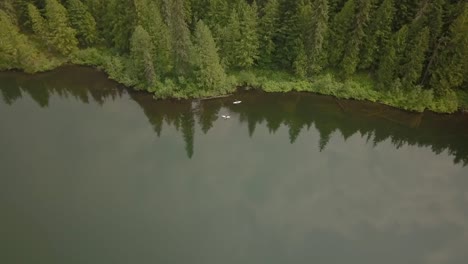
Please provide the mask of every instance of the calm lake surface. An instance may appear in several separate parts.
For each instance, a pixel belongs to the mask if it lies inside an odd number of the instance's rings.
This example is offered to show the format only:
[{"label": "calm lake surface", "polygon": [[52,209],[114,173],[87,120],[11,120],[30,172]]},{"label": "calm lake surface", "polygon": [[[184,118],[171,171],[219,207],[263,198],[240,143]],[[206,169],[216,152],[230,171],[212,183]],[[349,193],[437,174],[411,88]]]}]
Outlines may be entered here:
[{"label": "calm lake surface", "polygon": [[[376,104],[351,101],[338,101],[329,97],[296,93],[285,94],[241,93],[229,98],[200,101],[155,101],[150,94],[129,91],[106,79],[104,74],[86,68],[68,67],[48,73],[31,76],[12,72],[0,74],[0,263],[94,264],[161,263],[370,263],[375,264],[468,263],[468,115],[411,114]],[[243,100],[241,105],[232,105],[233,100]],[[220,115],[230,115],[232,119],[224,120]]]}]

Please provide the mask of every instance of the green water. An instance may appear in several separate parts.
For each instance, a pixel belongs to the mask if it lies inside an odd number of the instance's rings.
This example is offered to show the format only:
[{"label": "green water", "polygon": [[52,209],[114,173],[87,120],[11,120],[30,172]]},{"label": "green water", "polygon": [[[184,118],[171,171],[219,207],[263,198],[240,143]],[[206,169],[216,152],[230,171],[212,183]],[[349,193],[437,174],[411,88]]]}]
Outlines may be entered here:
[{"label": "green water", "polygon": [[[148,94],[128,91],[110,81],[102,74],[89,69],[71,67],[44,74],[30,76],[18,73],[0,73],[0,263],[95,264],[144,263],[389,263],[466,263],[468,256],[468,131],[468,115],[411,114],[379,105],[349,101],[338,101],[329,97],[297,93],[285,94],[241,93],[229,98],[200,101],[156,101]],[[241,105],[232,105],[233,100],[243,100]],[[224,120],[220,115],[230,115],[231,119]]]}]

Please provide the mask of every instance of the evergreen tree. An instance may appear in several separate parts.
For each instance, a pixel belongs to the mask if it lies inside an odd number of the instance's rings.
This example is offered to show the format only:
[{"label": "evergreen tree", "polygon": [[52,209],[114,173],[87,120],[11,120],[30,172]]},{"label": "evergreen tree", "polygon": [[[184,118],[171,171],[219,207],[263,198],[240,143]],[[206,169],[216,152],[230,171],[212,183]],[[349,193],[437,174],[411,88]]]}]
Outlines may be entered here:
[{"label": "evergreen tree", "polygon": [[53,46],[54,49],[63,55],[67,55],[77,49],[78,42],[75,36],[76,31],[69,26],[69,22],[67,12],[65,8],[56,0],[46,0],[46,5],[45,14],[47,21],[47,35],[49,43]]},{"label": "evergreen tree", "polygon": [[241,27],[238,14],[236,10],[234,9],[231,14],[229,19],[229,23],[227,25],[222,31],[220,40],[221,54],[223,64],[229,67],[235,67],[239,64],[237,62],[239,55],[242,51],[239,50],[238,45],[242,38],[241,31]]},{"label": "evergreen tree", "polygon": [[106,14],[104,30],[103,34],[105,38],[112,48],[116,49],[119,53],[125,53],[129,51],[130,44],[130,40],[135,26],[136,18],[134,2],[133,0],[111,0],[107,4],[106,8],[108,11]]},{"label": "evergreen tree", "polygon": [[238,57],[236,59],[236,65],[242,68],[248,68],[254,65],[255,61],[258,59],[259,49],[259,39],[257,31],[258,23],[257,19],[258,17],[258,11],[257,6],[255,1],[250,5],[243,1],[242,1],[239,8],[240,19],[241,33],[241,39],[239,43],[237,49],[239,49]]},{"label": "evergreen tree", "polygon": [[45,19],[35,6],[31,4],[28,5],[28,11],[32,28],[35,34],[47,44],[51,48],[63,55],[67,55],[77,49],[78,40],[75,37],[75,30],[70,27],[66,10],[57,0],[46,0],[45,13]]},{"label": "evergreen tree", "polygon": [[429,29],[424,26],[423,30],[418,33],[410,43],[405,53],[406,62],[401,66],[402,83],[405,88],[409,88],[416,84],[421,76],[425,60],[425,54],[428,48],[429,38]]},{"label": "evergreen tree", "polygon": [[330,43],[334,44],[328,46],[329,61],[332,66],[338,66],[342,60],[346,45],[347,41],[348,34],[351,30],[351,25],[353,24],[353,20],[354,12],[356,8],[355,0],[348,0],[343,7],[339,13],[335,16],[333,20],[332,25],[330,32]]},{"label": "evergreen tree", "polygon": [[79,41],[82,46],[90,46],[95,43],[97,37],[96,22],[93,17],[89,12],[86,6],[79,0],[67,0],[67,7],[70,18],[70,22],[71,26],[75,29],[77,33],[77,37]]},{"label": "evergreen tree", "polygon": [[226,86],[226,75],[222,66],[221,66],[217,48],[209,28],[201,20],[197,23],[194,35],[194,47],[197,58],[195,61],[196,67],[196,73],[198,82],[203,89],[214,90],[222,88]]},{"label": "evergreen tree", "polygon": [[160,9],[157,3],[153,1],[143,0],[135,0],[135,5],[138,23],[147,31],[151,38],[152,45],[151,49],[155,70],[160,74],[167,74],[172,70],[173,64],[171,57],[172,52],[171,47],[171,41],[168,26],[164,23]]},{"label": "evergreen tree", "polygon": [[6,70],[11,69],[17,67],[17,39],[19,34],[17,29],[12,23],[10,18],[8,14],[2,10],[0,10],[0,70]]},{"label": "evergreen tree", "polygon": [[175,75],[182,76],[189,74],[190,56],[190,52],[192,45],[190,38],[190,33],[189,28],[187,22],[187,13],[186,7],[183,0],[165,0],[166,15],[166,19],[169,27],[171,39],[173,54]]},{"label": "evergreen tree", "polygon": [[444,0],[431,0],[431,1],[427,17],[429,30],[430,31],[429,46],[431,49],[435,49],[436,43],[441,34],[443,25],[444,5]]},{"label": "evergreen tree", "polygon": [[275,50],[276,46],[274,40],[278,33],[279,21],[279,4],[278,0],[268,0],[266,4],[262,10],[263,15],[260,20],[259,25],[259,40],[261,49],[260,50],[259,59],[260,63],[264,66],[270,66],[272,62],[272,55]]},{"label": "evergreen tree", "polygon": [[392,25],[394,14],[394,0],[384,0],[377,10],[371,21],[368,32],[367,36],[364,43],[361,62],[360,68],[365,69],[369,68],[373,68],[379,63],[378,59],[382,57],[383,53],[388,47],[391,38],[392,30]]},{"label": "evergreen tree", "polygon": [[[298,24],[300,28],[301,35],[301,39],[303,43],[303,49],[305,50],[307,59],[307,72],[313,74],[320,72],[320,71],[324,65],[324,61],[326,58],[324,50],[324,42],[328,28],[328,5],[327,0],[314,0],[312,4],[309,0],[300,2],[298,9]],[[302,58],[301,50],[299,49],[298,58]]]},{"label": "evergreen tree", "polygon": [[296,52],[297,56],[295,61],[293,65],[296,74],[300,77],[305,77],[309,71],[308,63],[312,55],[314,30],[313,19],[313,15],[312,6],[309,0],[303,0],[299,2],[297,10],[297,26],[299,29],[300,34],[297,40]]},{"label": "evergreen tree", "polygon": [[142,26],[137,26],[132,36],[131,41],[130,53],[133,64],[132,67],[134,74],[140,82],[137,87],[141,89],[150,87],[154,85],[157,79],[153,64],[153,60],[151,56],[151,39],[149,35]]},{"label": "evergreen tree", "polygon": [[390,43],[380,59],[379,67],[377,73],[377,78],[379,81],[378,87],[381,89],[388,89],[393,86],[393,83],[397,77],[397,72],[399,68],[400,64],[403,59],[405,48],[406,50],[408,31],[409,31],[407,26],[403,26],[399,31],[394,34]]},{"label": "evergreen tree", "polygon": [[294,73],[295,73],[297,77],[303,78],[307,76],[308,62],[307,54],[306,53],[304,49],[304,46],[301,40],[297,40],[297,45],[296,52],[297,56],[293,64]]},{"label": "evergreen tree", "polygon": [[279,66],[283,68],[289,69],[294,68],[293,65],[299,56],[300,49],[298,49],[298,41],[301,40],[301,34],[300,29],[298,26],[298,12],[299,0],[292,0],[290,1],[281,1],[279,9],[280,11],[280,16],[277,36],[275,39],[276,48],[274,52],[274,62]]},{"label": "evergreen tree", "polygon": [[311,52],[309,60],[310,60],[310,68],[312,73],[317,73],[321,71],[325,64],[326,54],[324,45],[328,30],[328,0],[314,0],[312,4],[313,8],[313,27],[314,29],[313,36],[310,48]]},{"label": "evergreen tree", "polygon": [[[467,60],[468,56],[468,4],[465,3],[462,7],[462,11],[449,27],[449,36],[439,48],[439,54],[432,70],[432,75],[430,81],[430,86],[436,91],[438,95],[444,95],[449,91],[457,88],[462,87],[463,83],[467,81],[468,77],[468,64]],[[466,85],[464,89],[468,89]]]},{"label": "evergreen tree", "polygon": [[363,44],[363,40],[365,36],[365,31],[369,18],[370,11],[372,6],[371,4],[371,0],[357,0],[356,13],[352,25],[353,29],[351,35],[349,35],[347,39],[347,43],[342,62],[341,67],[342,73],[344,77],[348,77],[356,71],[357,66],[359,62],[359,56],[361,47]]},{"label": "evergreen tree", "polygon": [[35,34],[44,41],[46,42],[48,41],[47,32],[47,25],[45,20],[42,16],[39,10],[32,4],[28,4],[28,11],[31,23],[31,26]]}]

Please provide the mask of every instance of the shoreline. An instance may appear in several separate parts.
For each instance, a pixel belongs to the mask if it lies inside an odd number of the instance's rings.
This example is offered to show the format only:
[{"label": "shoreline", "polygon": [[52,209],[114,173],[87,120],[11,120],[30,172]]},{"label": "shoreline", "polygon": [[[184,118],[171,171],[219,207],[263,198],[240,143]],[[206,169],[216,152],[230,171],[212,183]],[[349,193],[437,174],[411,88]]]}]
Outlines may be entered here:
[{"label": "shoreline", "polygon": [[[157,96],[154,92],[143,89],[139,89],[133,86],[129,86],[115,78],[113,78],[104,67],[86,64],[74,63],[67,62],[54,68],[32,73],[26,72],[20,69],[15,69],[1,70],[0,73],[7,73],[9,72],[23,74],[31,76],[52,72],[61,68],[76,67],[81,67],[104,73],[108,79],[115,82],[119,85],[121,85],[130,91],[135,92],[147,93],[148,95],[152,95],[155,100],[210,100],[226,98],[230,97],[240,90],[247,92],[251,90],[260,91],[266,93],[307,93],[325,96],[329,96],[337,100],[343,100],[364,101],[390,107],[410,113],[420,113],[429,112],[442,115],[463,114],[468,114],[468,102],[465,102],[465,108],[462,104],[454,111],[435,111],[426,107],[421,111],[417,109],[412,109],[411,106],[400,106],[386,102],[380,98],[366,97],[364,93],[354,97],[347,94],[342,94],[338,91],[324,92],[313,88],[314,81],[294,79],[283,79],[271,80],[272,83],[281,82],[280,88],[274,87],[269,87],[270,80],[264,78],[266,76],[255,75],[255,72],[250,73],[256,78],[252,84],[241,79],[242,84],[237,83],[229,92],[225,93],[213,91],[205,95],[193,94],[188,93],[181,96],[173,94],[163,98]],[[372,88],[367,84],[367,90],[374,93],[378,93],[382,96],[383,93]],[[285,74],[284,72],[279,72],[270,71],[270,73]],[[330,73],[323,76],[334,78]],[[303,85],[309,86],[304,89]],[[233,76],[237,77],[236,72]],[[347,83],[341,83],[343,86]],[[336,81],[336,83],[340,84],[340,82]]]}]

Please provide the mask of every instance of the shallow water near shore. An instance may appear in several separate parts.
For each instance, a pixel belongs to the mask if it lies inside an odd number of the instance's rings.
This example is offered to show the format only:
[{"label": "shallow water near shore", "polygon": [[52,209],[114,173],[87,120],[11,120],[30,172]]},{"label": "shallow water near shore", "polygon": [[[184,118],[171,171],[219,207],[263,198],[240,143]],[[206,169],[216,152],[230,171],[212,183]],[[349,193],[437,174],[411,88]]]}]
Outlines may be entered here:
[{"label": "shallow water near shore", "polygon": [[303,93],[271,94],[259,92],[241,92],[226,98],[192,101],[154,100],[151,94],[128,90],[107,79],[103,73],[80,67],[65,67],[48,73],[29,75],[14,72],[0,73],[0,263],[366,263],[466,263],[468,254],[468,114],[447,115],[410,113],[381,105]]}]

